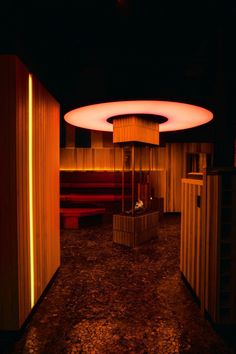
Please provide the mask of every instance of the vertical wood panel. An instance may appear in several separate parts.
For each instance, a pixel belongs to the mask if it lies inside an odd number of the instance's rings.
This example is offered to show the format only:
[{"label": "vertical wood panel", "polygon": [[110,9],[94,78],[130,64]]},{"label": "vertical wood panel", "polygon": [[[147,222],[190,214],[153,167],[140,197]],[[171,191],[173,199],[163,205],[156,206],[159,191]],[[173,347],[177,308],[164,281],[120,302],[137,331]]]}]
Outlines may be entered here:
[{"label": "vertical wood panel", "polygon": [[16,62],[16,117],[15,115],[16,123],[16,152],[17,184],[16,182],[17,190],[17,215],[18,231],[17,229],[18,237],[18,275],[19,297],[19,324],[22,324],[29,313],[31,308],[30,303],[30,259],[29,236],[29,185],[28,152],[29,148],[28,141],[28,136],[29,132],[28,125],[28,98],[29,100],[28,91],[28,79],[29,75],[27,70],[18,59]]},{"label": "vertical wood panel", "polygon": [[35,302],[38,299],[58,267],[60,262],[59,241],[59,123],[58,119],[59,115],[59,107],[56,101],[47,92],[36,78],[33,78],[33,129],[34,153],[33,157],[34,161],[34,168],[33,172],[34,178],[34,199],[35,255]]},{"label": "vertical wood panel", "polygon": [[[0,134],[0,163],[2,168],[1,172],[0,199],[1,204],[0,215],[0,330],[18,330],[24,322],[31,310],[30,267],[29,206],[29,115],[28,105],[29,101],[28,90],[28,71],[22,63],[14,56],[0,56],[0,96],[1,100],[0,109],[0,115],[2,119]],[[33,125],[34,130],[33,145],[34,206],[35,267],[35,279],[36,301],[39,297],[58,267],[60,254],[59,249],[59,105],[34,78]]]},{"label": "vertical wood panel", "polygon": [[103,132],[101,131],[93,131],[92,129],[91,134],[91,148],[102,148],[103,146]]},{"label": "vertical wood panel", "polygon": [[[182,179],[182,189],[181,242],[181,257],[180,268],[185,277],[200,300],[202,313],[207,312],[214,323],[222,325],[236,325],[236,306],[235,302],[236,294],[235,276],[236,252],[236,243],[235,238],[236,222],[235,218],[236,204],[236,175],[235,170],[230,171],[226,170],[204,173],[202,185],[197,186],[195,193],[191,197],[190,189],[192,184],[197,184],[196,180]],[[197,195],[201,195],[201,209],[198,209],[194,216],[193,202]],[[190,249],[191,259],[188,252],[184,251]],[[190,223],[195,226],[190,228],[188,227]],[[190,196],[186,199],[184,195],[187,194]],[[197,235],[197,241],[193,241]]]},{"label": "vertical wood panel", "polygon": [[66,147],[73,148],[75,147],[75,128],[76,130],[75,126],[74,126],[70,124],[66,123]]},{"label": "vertical wood panel", "polygon": [[218,264],[220,260],[218,251],[219,249],[219,231],[218,227],[219,219],[219,176],[206,176],[206,211],[205,209],[206,216],[205,246],[205,286],[204,307],[212,317],[213,321],[217,322],[219,320],[218,313],[219,303],[218,299],[219,293],[219,280],[218,278],[220,273],[218,268]]},{"label": "vertical wood panel", "polygon": [[83,149],[76,149],[77,158],[76,156],[76,158],[77,162],[74,169],[80,169],[91,170],[94,163],[94,156],[93,149],[85,148],[81,148]]},{"label": "vertical wood panel", "polygon": [[201,257],[200,247],[201,227],[202,221],[200,215],[200,210],[197,205],[197,195],[202,196],[203,180],[182,179],[182,185],[181,192],[182,196],[181,207],[181,238],[180,261],[180,269],[183,274],[195,292],[199,297],[200,284],[203,278],[201,267],[202,255]]},{"label": "vertical wood panel", "polygon": [[[201,285],[200,278],[202,276],[201,271],[201,261],[200,263],[201,257],[201,226],[197,228],[196,233],[196,239],[197,237],[196,244],[196,263],[195,267],[196,273],[196,287],[195,285],[196,291],[196,295],[200,298]],[[201,218],[201,207],[198,207],[197,209],[197,213],[196,217],[197,217],[196,221],[197,225],[202,225],[200,224],[204,221]],[[204,194],[200,191],[202,190],[201,186],[198,186],[197,189],[197,196],[200,197],[200,202],[202,205],[202,194]]]},{"label": "vertical wood panel", "polygon": [[112,132],[102,132],[102,136],[103,142],[102,146],[105,148],[113,148],[113,136]]},{"label": "vertical wood panel", "polygon": [[[70,169],[68,170],[73,170],[77,169],[77,155],[77,151],[81,151],[81,149],[73,149],[67,148],[64,148],[60,149],[60,155],[61,165],[61,169],[65,170]],[[79,159],[78,162],[78,166],[80,166],[81,161]]]}]

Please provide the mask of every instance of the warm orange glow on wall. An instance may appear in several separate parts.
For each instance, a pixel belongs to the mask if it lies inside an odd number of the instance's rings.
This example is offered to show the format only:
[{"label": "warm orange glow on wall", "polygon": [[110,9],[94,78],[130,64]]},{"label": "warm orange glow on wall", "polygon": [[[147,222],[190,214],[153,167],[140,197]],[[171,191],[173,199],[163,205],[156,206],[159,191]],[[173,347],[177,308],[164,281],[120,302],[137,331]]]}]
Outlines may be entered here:
[{"label": "warm orange glow on wall", "polygon": [[29,97],[28,100],[28,155],[29,161],[28,159],[29,179],[29,222],[30,244],[30,271],[31,303],[31,308],[33,307],[35,302],[34,283],[34,226],[33,203],[33,101],[32,103],[33,96],[32,79],[32,75],[29,75],[28,90]]},{"label": "warm orange glow on wall", "polygon": [[210,121],[213,117],[212,112],[201,107],[189,104],[181,103],[177,102],[145,100],[141,101],[123,101],[103,103],[86,106],[72,110],[65,115],[65,120],[71,124],[82,128],[105,131],[113,131],[113,125],[108,122],[107,119],[117,116],[131,114],[148,114],[166,117],[167,121],[159,125],[159,131],[161,132],[172,131],[196,127]]}]

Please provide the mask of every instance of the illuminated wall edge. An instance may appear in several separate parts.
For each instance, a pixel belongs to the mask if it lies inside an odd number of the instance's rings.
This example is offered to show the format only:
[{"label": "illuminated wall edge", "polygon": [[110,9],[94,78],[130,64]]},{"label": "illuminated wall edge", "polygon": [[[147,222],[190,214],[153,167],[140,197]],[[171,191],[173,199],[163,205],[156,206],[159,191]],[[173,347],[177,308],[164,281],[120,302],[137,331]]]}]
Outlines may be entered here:
[{"label": "illuminated wall edge", "polygon": [[29,228],[30,240],[29,238],[30,246],[30,281],[31,303],[31,308],[35,305],[34,280],[34,226],[33,203],[33,101],[33,81],[32,76],[33,75],[29,74],[28,83],[28,130],[28,158],[29,166],[28,164],[29,174]]}]

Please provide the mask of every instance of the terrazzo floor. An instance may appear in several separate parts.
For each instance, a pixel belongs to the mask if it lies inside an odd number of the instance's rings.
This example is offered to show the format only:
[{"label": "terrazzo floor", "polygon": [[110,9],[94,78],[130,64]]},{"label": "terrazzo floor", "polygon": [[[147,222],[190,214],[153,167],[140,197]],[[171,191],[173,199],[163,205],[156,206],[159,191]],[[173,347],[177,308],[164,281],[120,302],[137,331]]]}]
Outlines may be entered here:
[{"label": "terrazzo floor", "polygon": [[209,322],[203,318],[198,305],[181,278],[179,270],[180,222],[180,215],[165,215],[160,225],[159,237],[133,249],[112,243],[112,225],[85,227],[75,231],[61,230],[61,266],[52,285],[30,320],[21,338],[15,342],[2,345],[2,353],[34,353],[47,354],[70,353],[109,354],[120,354],[124,353],[137,354],[170,354],[174,353],[225,354],[234,353],[233,344],[215,332]]}]

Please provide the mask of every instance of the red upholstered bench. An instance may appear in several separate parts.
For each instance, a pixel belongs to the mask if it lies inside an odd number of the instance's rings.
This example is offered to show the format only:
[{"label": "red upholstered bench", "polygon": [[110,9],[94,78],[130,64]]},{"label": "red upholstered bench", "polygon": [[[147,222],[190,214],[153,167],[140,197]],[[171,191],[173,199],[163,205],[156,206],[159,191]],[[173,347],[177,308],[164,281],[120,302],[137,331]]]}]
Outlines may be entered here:
[{"label": "red upholstered bench", "polygon": [[[119,171],[116,172],[112,171],[60,171],[60,207],[63,208],[105,208],[106,220],[108,221],[113,213],[117,213],[121,212],[122,202],[122,173]],[[131,200],[131,182],[127,179],[124,186],[125,192],[125,200]],[[86,222],[87,218],[83,218],[82,223]]]},{"label": "red upholstered bench", "polygon": [[[102,194],[95,195],[97,194],[92,195],[76,194],[69,194],[65,195],[61,195],[60,197],[60,200],[65,202],[65,201],[86,203],[97,202],[111,202],[120,201],[122,200],[122,196],[120,195]],[[126,199],[130,199],[131,197],[130,195],[126,195],[125,198]]]},{"label": "red upholstered bench", "polygon": [[60,208],[60,213],[62,220],[63,225],[62,225],[64,229],[77,229],[79,226],[79,218],[81,217],[95,215],[101,215],[105,213],[105,208]]},{"label": "red upholstered bench", "polygon": [[[103,188],[101,189],[110,188],[114,189],[117,188],[122,188],[122,183],[108,182],[61,182],[60,186],[61,186],[62,190],[64,188],[80,188],[85,189],[87,188],[92,189]],[[131,188],[131,184],[126,183],[125,186],[127,188]]]}]

